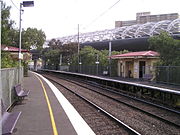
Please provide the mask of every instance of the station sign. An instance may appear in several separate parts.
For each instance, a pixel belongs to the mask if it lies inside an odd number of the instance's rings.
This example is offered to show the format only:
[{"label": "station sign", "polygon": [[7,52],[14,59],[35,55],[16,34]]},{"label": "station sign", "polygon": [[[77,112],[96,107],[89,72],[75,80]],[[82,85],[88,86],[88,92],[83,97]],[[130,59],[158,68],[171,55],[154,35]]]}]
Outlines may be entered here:
[{"label": "station sign", "polygon": [[23,54],[21,53],[19,53],[19,57],[18,58],[22,60],[23,58]]}]

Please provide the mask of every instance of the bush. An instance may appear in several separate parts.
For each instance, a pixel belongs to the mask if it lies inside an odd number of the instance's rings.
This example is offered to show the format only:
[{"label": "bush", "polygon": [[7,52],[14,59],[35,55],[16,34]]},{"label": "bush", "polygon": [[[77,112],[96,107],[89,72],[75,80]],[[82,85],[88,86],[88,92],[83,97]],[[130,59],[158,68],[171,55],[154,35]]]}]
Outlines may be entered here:
[{"label": "bush", "polygon": [[13,59],[11,56],[12,55],[8,52],[3,52],[2,50],[1,57],[1,68],[5,68],[18,67],[18,61]]}]

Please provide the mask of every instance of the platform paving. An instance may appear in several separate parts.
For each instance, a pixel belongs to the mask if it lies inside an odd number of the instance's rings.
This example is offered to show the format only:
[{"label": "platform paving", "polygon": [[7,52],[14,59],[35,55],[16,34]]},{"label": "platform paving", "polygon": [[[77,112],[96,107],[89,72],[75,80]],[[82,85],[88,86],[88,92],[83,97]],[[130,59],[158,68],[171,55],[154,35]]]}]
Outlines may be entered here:
[{"label": "platform paving", "polygon": [[[42,87],[39,80],[37,78],[33,73],[28,73],[28,77],[24,77],[22,84],[23,88],[30,90],[30,93],[21,104],[16,105],[13,109],[13,111],[21,111],[22,113],[18,121],[14,132],[13,135],[53,135],[53,131],[50,118],[49,111],[47,105],[47,104],[43,91]],[[47,84],[42,80],[47,92],[53,112],[56,125],[57,129],[59,135],[75,135],[77,134],[69,119],[64,111],[62,107],[58,102],[55,96],[52,92]]]}]

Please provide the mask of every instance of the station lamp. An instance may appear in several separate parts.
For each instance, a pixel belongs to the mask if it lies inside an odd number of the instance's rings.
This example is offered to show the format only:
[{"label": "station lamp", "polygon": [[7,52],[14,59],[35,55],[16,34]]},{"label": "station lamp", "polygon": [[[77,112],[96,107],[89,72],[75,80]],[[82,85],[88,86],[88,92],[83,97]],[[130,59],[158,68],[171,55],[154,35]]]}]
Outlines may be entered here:
[{"label": "station lamp", "polygon": [[34,1],[22,1],[24,2],[20,3],[20,14],[19,27],[19,76],[18,74],[19,77],[18,78],[20,83],[20,72],[21,68],[20,70],[21,64],[21,59],[23,59],[23,55],[21,53],[21,29],[22,31],[21,27],[21,23],[22,19],[21,20],[22,10],[23,12],[22,7],[33,7],[34,5]]}]

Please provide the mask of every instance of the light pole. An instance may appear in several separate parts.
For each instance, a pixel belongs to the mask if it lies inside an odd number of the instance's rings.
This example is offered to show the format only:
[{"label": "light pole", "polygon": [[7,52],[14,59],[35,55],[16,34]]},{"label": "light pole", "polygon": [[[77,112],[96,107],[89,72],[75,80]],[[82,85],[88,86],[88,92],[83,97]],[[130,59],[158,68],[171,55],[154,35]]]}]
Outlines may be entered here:
[{"label": "light pole", "polygon": [[79,57],[79,71],[81,74],[81,68],[82,62],[81,61],[81,57]]},{"label": "light pole", "polygon": [[[1,70],[1,10],[2,0],[0,0],[0,97],[2,100],[2,83]],[[0,124],[0,133],[2,130],[1,131],[2,127]],[[1,111],[2,111],[2,110],[1,109]]]},{"label": "light pole", "polygon": [[60,58],[59,65],[59,70],[61,70],[62,60],[62,54],[60,54]]},{"label": "light pole", "polygon": [[19,70],[18,76],[18,80],[20,84],[20,80],[21,66],[21,59],[23,59],[23,55],[21,53],[21,29],[22,31],[21,27],[21,23],[22,19],[21,20],[22,10],[23,12],[22,7],[33,7],[34,5],[34,1],[23,1],[23,3],[20,3],[20,15],[19,19],[20,17],[19,24],[19,56],[18,54],[19,62],[19,68],[18,72]]},{"label": "light pole", "polygon": [[96,65],[96,75],[98,75],[98,68],[99,60],[99,56],[100,55],[96,54],[96,63],[95,61]]},{"label": "light pole", "polygon": [[[80,43],[79,43],[79,24],[78,24],[78,35],[77,35],[77,41],[78,41],[78,70],[79,70],[79,68],[81,68],[81,64],[80,64],[82,62],[80,60],[79,52],[80,52]],[[80,65],[80,67],[79,66]],[[80,70],[81,70],[81,69]],[[79,72],[79,71],[78,71]],[[80,72],[81,72],[81,71]]]},{"label": "light pole", "polygon": [[111,62],[111,52],[112,44],[110,40],[109,43],[109,76],[111,76],[111,69],[112,71]]}]

